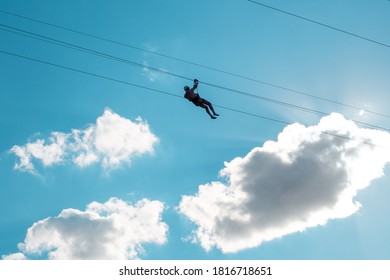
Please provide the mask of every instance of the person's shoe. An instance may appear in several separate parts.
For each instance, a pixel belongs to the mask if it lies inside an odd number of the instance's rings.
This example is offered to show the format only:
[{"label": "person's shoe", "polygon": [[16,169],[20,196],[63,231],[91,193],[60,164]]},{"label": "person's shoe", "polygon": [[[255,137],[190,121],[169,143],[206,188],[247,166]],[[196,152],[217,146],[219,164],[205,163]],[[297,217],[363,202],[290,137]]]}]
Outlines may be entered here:
[{"label": "person's shoe", "polygon": [[215,116],[211,116],[212,119],[216,119],[216,117]]},{"label": "person's shoe", "polygon": [[213,116],[218,116],[220,115],[216,113],[212,113],[215,115]]}]

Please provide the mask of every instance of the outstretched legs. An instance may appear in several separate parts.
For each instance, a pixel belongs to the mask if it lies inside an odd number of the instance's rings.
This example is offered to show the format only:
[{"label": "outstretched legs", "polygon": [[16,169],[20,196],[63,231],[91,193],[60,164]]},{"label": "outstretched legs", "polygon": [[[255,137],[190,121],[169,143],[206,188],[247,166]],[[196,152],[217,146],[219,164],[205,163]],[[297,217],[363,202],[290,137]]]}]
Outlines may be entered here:
[{"label": "outstretched legs", "polygon": [[[209,114],[212,119],[216,119],[217,118],[215,117],[220,115],[216,113],[211,103],[208,101],[204,99],[203,98],[203,102],[200,106],[205,109],[208,114]],[[213,114],[213,116],[210,112],[209,108],[210,108]]]},{"label": "outstretched legs", "polygon": [[201,104],[200,107],[204,108],[209,116],[213,119],[216,119],[216,117],[211,114],[209,109],[208,106],[207,106],[203,104]]}]

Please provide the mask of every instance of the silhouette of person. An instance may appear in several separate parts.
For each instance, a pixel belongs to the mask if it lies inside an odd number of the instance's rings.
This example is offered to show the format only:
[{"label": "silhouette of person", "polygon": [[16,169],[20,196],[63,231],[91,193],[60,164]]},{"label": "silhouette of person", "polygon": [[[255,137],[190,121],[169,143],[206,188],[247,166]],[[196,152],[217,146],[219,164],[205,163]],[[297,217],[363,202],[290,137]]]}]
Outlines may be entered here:
[{"label": "silhouette of person", "polygon": [[[200,97],[199,94],[195,93],[195,89],[197,89],[199,83],[200,82],[196,79],[195,78],[193,87],[191,89],[189,86],[185,86],[184,89],[185,93],[184,97],[194,104],[195,105],[204,108],[208,114],[212,119],[217,119],[215,118],[220,115],[214,111],[214,109],[212,105],[209,101],[205,99]],[[213,114],[210,113],[212,112]]]}]

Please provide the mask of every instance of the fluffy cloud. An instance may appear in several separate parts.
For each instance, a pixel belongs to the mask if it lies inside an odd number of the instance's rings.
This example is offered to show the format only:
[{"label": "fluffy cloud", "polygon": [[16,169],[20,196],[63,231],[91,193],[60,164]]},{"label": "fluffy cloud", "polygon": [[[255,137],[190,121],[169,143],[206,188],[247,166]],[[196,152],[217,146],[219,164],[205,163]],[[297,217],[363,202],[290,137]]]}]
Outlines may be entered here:
[{"label": "fluffy cloud", "polygon": [[33,157],[34,158],[41,161],[44,166],[48,166],[52,165],[56,163],[61,163],[64,159],[66,147],[66,143],[68,135],[61,133],[57,132],[53,132],[47,142],[46,140],[39,139],[32,143],[29,143],[24,146],[14,146],[11,150],[14,154],[20,158],[20,162],[15,164],[15,169],[20,169],[26,171],[34,171],[34,167],[31,161]]},{"label": "fluffy cloud", "polygon": [[39,139],[22,146],[15,145],[10,151],[19,158],[19,162],[15,164],[15,169],[35,173],[34,161],[41,162],[43,166],[49,166],[66,162],[72,162],[81,167],[84,167],[96,163],[100,163],[105,168],[113,168],[125,162],[130,164],[132,157],[147,153],[153,153],[155,143],[159,140],[151,131],[148,123],[139,118],[134,122],[128,119],[122,117],[106,108],[103,115],[98,118],[95,123],[84,130],[75,129],[70,133],[53,132],[48,139]]},{"label": "fluffy cloud", "polygon": [[107,260],[118,259],[135,259],[144,252],[143,245],[152,243],[159,244],[165,243],[168,227],[162,220],[162,213],[165,205],[158,201],[141,200],[133,206],[117,198],[112,198],[103,204],[95,202],[88,204],[85,211],[74,209],[65,209],[56,217],[50,217],[33,224],[28,230],[25,241],[18,246],[21,252],[7,256],[3,256],[3,259],[22,259],[28,256],[47,254],[49,259],[103,259]]},{"label": "fluffy cloud", "polygon": [[2,258],[4,260],[25,260],[27,259],[25,255],[22,253],[15,253],[13,254],[7,255],[3,255]]},{"label": "fluffy cloud", "polygon": [[330,219],[344,218],[356,212],[361,206],[355,199],[357,192],[368,186],[372,180],[383,175],[384,166],[390,161],[390,150],[382,148],[390,143],[390,134],[386,132],[360,128],[339,114],[333,114],[322,119],[318,125],[309,127],[298,124],[289,125],[279,135],[277,141],[266,142],[262,147],[256,147],[243,158],[239,157],[225,163],[225,167],[220,174],[227,179],[227,183],[215,182],[200,186],[197,194],[190,196],[183,196],[178,208],[181,213],[186,216],[197,225],[197,229],[193,234],[193,242],[199,242],[204,249],[209,250],[214,246],[225,252],[233,252],[258,246],[264,242],[313,227],[326,224]]}]

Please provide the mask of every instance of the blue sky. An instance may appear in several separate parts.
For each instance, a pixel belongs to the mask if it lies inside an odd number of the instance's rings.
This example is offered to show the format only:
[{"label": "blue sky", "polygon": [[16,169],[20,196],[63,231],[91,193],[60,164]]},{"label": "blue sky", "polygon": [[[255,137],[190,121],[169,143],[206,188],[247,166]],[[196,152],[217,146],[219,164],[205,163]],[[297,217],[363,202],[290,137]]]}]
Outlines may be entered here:
[{"label": "blue sky", "polygon": [[[387,164],[390,160],[388,147],[389,133],[363,127],[367,124],[387,128],[389,118],[368,111],[387,115],[390,65],[389,48],[286,15],[246,1],[233,0],[195,1],[99,1],[22,1],[0,0],[0,10],[52,24],[48,25],[0,12],[0,51],[14,54],[182,96],[184,86],[192,81],[163,73],[167,71],[187,78],[200,80],[199,94],[213,103],[220,117],[212,121],[203,110],[180,98],[6,54],[0,52],[0,128],[0,256],[7,258],[45,259],[50,258],[229,259],[389,259],[389,171]],[[277,0],[263,3],[390,45],[390,1],[295,1]],[[155,71],[53,44],[4,30],[5,25],[162,70]],[[359,108],[353,109],[300,94],[157,55],[153,52],[199,64]],[[244,96],[209,84],[237,90],[323,112],[330,115],[322,116]],[[140,50],[57,28],[53,24],[136,47]],[[291,126],[224,109],[220,106],[296,124]]]}]

